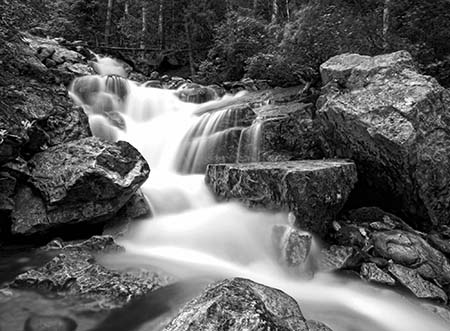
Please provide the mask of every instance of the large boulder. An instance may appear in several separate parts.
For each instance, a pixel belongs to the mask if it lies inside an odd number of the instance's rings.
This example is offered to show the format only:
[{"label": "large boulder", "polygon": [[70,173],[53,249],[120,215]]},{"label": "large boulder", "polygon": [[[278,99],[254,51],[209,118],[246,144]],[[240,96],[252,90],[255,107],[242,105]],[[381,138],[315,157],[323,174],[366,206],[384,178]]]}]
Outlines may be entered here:
[{"label": "large boulder", "polygon": [[207,167],[206,182],[217,197],[222,200],[238,200],[250,207],[265,208],[271,210],[284,210],[293,212],[301,229],[322,233],[342,208],[357,180],[356,167],[351,161],[337,160],[321,160],[315,161],[270,162],[239,164],[214,164]]},{"label": "large boulder", "polygon": [[318,102],[318,116],[324,126],[332,156],[353,159],[358,167],[359,182],[354,197],[354,203],[377,204],[407,217],[408,222],[424,228],[439,224],[448,224],[450,219],[450,191],[446,190],[450,182],[450,173],[447,171],[450,165],[450,92],[439,85],[435,79],[418,73],[408,52],[400,52],[372,57],[353,54],[343,54],[332,58],[320,66],[323,83],[326,85]]},{"label": "large boulder", "polygon": [[12,214],[12,233],[26,235],[42,232],[67,224],[93,222],[111,217],[120,210],[148,177],[150,171],[147,163],[137,150],[126,142],[110,143],[91,137],[59,145],[37,154],[28,162],[29,176],[27,183],[20,185],[15,196],[15,209]]},{"label": "large boulder", "polygon": [[188,303],[166,327],[163,331],[174,331],[203,330],[207,331],[220,330],[236,331],[243,330],[273,330],[294,331],[310,330],[296,301],[282,291],[259,284],[246,279],[235,278],[225,280],[212,285],[201,294]]}]

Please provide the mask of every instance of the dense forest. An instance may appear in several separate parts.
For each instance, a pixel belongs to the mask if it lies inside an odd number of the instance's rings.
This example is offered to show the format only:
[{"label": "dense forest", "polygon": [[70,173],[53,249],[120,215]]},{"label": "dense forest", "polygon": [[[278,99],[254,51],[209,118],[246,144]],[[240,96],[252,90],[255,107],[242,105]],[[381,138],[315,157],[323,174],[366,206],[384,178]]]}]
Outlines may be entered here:
[{"label": "dense forest", "polygon": [[83,40],[96,51],[131,58],[135,61],[145,65],[148,71],[184,67],[185,73],[204,83],[241,79],[245,75],[259,79],[266,79],[273,85],[292,85],[300,82],[314,80],[318,70],[318,65],[333,55],[349,52],[373,55],[404,49],[410,52],[425,72],[434,76],[445,85],[450,85],[450,0],[255,0],[251,1],[237,0],[169,0],[30,0],[22,2],[26,8],[32,6],[42,13],[27,22],[36,32],[55,37],[62,37],[68,40]]}]

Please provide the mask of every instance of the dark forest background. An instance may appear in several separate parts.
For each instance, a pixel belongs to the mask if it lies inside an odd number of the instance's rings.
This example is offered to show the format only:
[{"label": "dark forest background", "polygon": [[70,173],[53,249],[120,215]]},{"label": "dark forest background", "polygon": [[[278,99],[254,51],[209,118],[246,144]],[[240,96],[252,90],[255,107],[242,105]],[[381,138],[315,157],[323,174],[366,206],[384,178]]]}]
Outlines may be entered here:
[{"label": "dark forest background", "polygon": [[61,37],[71,41],[81,40],[97,52],[117,54],[160,71],[177,69],[203,83],[210,83],[237,80],[247,76],[257,79],[265,79],[274,85],[292,85],[316,79],[319,65],[331,56],[346,52],[374,55],[402,49],[409,50],[423,71],[434,76],[445,86],[450,86],[450,0],[444,0],[103,0],[25,0],[11,10],[21,11],[23,16],[15,15],[18,19],[14,24],[46,36]]}]

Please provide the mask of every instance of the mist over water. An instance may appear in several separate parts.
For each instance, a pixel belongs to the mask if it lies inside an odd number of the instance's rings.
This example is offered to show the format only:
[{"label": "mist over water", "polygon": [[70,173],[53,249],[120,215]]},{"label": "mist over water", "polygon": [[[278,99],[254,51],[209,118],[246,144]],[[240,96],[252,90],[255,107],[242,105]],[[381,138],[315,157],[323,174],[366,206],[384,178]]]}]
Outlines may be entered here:
[{"label": "mist over water", "polygon": [[[448,331],[450,327],[437,316],[427,311],[411,298],[406,298],[389,290],[378,288],[359,281],[342,278],[331,274],[318,273],[310,281],[297,278],[283,268],[277,260],[271,241],[272,228],[273,224],[288,224],[288,214],[248,210],[237,203],[216,203],[205,185],[203,174],[180,174],[180,160],[188,160],[184,172],[191,170],[204,158],[209,144],[221,144],[219,125],[229,114],[226,108],[212,112],[207,111],[232,102],[233,96],[210,102],[207,106],[181,102],[173,91],[144,87],[117,77],[107,90],[106,76],[95,76],[91,88],[94,92],[83,96],[75,81],[72,90],[72,97],[87,111],[94,134],[109,140],[126,140],[136,147],[150,163],[151,176],[142,188],[151,203],[154,213],[153,218],[136,223],[120,243],[126,247],[126,254],[104,257],[104,263],[125,267],[129,265],[149,265],[158,267],[182,279],[209,277],[213,279],[222,279],[226,277],[243,277],[283,290],[297,300],[306,317],[324,322],[336,331]],[[116,111],[125,124],[120,128],[108,116]],[[117,74],[117,69],[109,71],[112,62],[105,61],[108,65],[99,72]],[[258,152],[251,146],[239,146],[239,151],[250,150],[257,156]],[[261,134],[259,125],[248,131],[257,137]],[[255,143],[250,139],[242,139],[242,143]],[[126,96],[117,94],[126,87]],[[81,91],[87,92],[83,82],[77,84],[84,87]],[[195,137],[186,143],[188,137]]]}]

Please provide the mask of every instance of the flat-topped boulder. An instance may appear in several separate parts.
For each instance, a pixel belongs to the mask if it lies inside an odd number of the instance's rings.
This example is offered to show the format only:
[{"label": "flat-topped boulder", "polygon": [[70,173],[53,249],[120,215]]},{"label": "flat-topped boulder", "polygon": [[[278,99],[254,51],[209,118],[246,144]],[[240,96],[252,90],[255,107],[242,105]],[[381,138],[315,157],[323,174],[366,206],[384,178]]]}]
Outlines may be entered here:
[{"label": "flat-topped boulder", "polygon": [[345,160],[303,160],[305,161],[270,162],[235,164],[213,164],[208,166],[205,180],[214,194],[221,200],[237,200],[250,207],[263,208],[270,210],[278,210],[291,211],[295,215],[297,224],[300,228],[320,233],[332,221],[342,208],[357,180],[356,166],[353,162]]},{"label": "flat-topped boulder", "polygon": [[372,57],[353,54],[343,54],[332,58],[320,66],[323,81],[326,85],[318,102],[318,118],[325,128],[324,133],[331,152],[330,157],[351,158],[357,164],[359,180],[355,193],[358,205],[375,204],[404,216],[408,223],[427,229],[434,225],[448,224],[450,219],[450,192],[447,188],[450,183],[450,174],[448,170],[450,163],[450,91],[440,86],[434,78],[419,74],[413,64],[411,55],[404,51]]},{"label": "flat-topped boulder", "polygon": [[138,151],[128,143],[122,141],[111,143],[91,137],[59,145],[37,154],[27,163],[30,172],[28,181],[19,185],[15,198],[15,209],[12,214],[12,224],[11,233],[16,234],[32,234],[45,231],[68,224],[87,222],[93,222],[111,217],[121,209],[148,177],[150,170],[146,161]]}]

